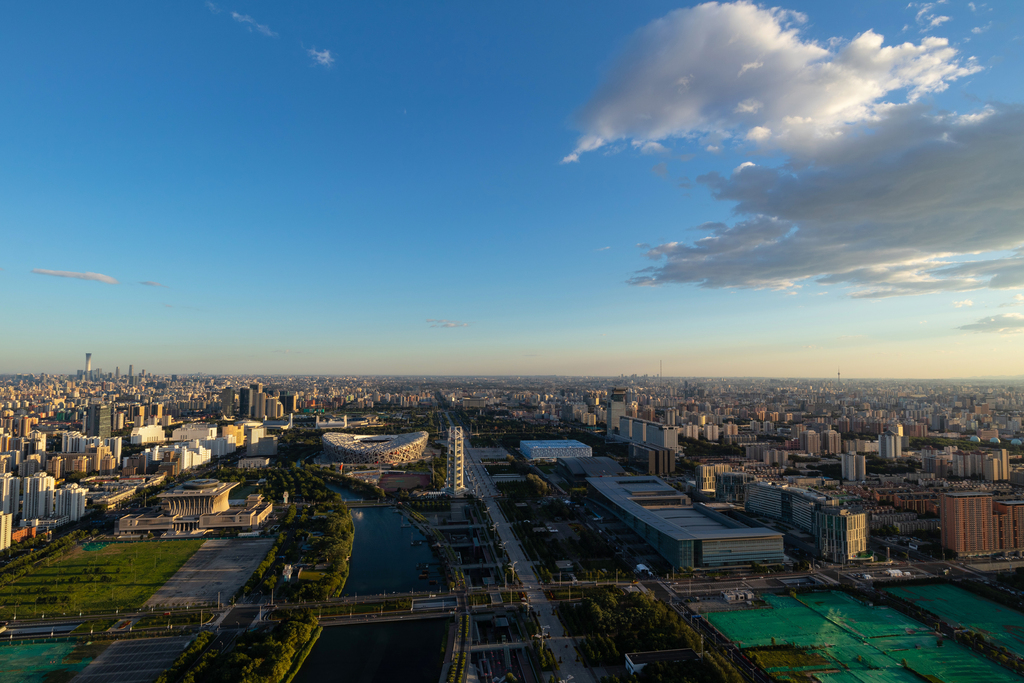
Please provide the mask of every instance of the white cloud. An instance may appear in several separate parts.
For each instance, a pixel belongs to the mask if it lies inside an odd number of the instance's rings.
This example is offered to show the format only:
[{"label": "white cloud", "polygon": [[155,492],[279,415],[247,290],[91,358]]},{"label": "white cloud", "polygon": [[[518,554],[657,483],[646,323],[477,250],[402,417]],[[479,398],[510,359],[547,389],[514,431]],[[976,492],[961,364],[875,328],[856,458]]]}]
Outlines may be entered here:
[{"label": "white cloud", "polygon": [[274,37],[278,34],[274,32],[266,25],[260,24],[252,17],[248,15],[244,15],[234,11],[232,11],[231,16],[234,20],[247,26],[250,31],[255,31],[269,37]]},{"label": "white cloud", "polygon": [[921,3],[919,4],[911,3],[906,7],[911,8],[915,7],[919,8],[915,16],[915,20],[921,28],[921,32],[926,32],[941,25],[946,22],[950,21],[950,17],[936,14],[932,11],[937,4],[947,4],[941,0],[937,2],[931,3]]},{"label": "white cloud", "polygon": [[957,116],[934,116],[921,104],[885,117],[871,126],[872,130],[816,155],[813,169],[790,163],[779,167],[749,166],[728,177],[713,172],[697,177],[716,199],[732,203],[739,218],[734,224],[712,223],[700,226],[708,235],[691,243],[672,242],[648,249],[647,256],[658,263],[634,276],[633,284],[692,283],[705,287],[748,287],[781,288],[809,278],[827,286],[848,286],[857,298],[1024,287],[1024,169],[1018,154],[1024,143],[1024,107],[997,106],[990,115],[965,123]]},{"label": "white cloud", "polygon": [[318,51],[314,48],[307,49],[307,52],[313,60],[315,64],[323,66],[330,66],[335,62],[335,58],[331,54],[330,50],[326,49]]},{"label": "white cloud", "polygon": [[604,246],[606,247],[597,248],[596,251],[605,251],[610,249],[610,246]]},{"label": "white cloud", "polygon": [[976,35],[981,34],[988,30],[992,26],[992,22],[990,22],[984,26],[981,26],[972,28],[971,32]]},{"label": "white cloud", "polygon": [[144,281],[140,282],[140,284],[148,286],[158,287],[162,288],[166,288],[167,286],[157,282],[153,281]]},{"label": "white cloud", "polygon": [[31,273],[59,277],[95,281],[110,284],[120,284],[115,278],[102,274],[90,272],[82,272],[62,271],[42,269],[32,269]]},{"label": "white cloud", "polygon": [[973,307],[973,301],[969,299],[966,299],[961,301],[953,301],[952,304],[955,308],[968,307]]},{"label": "white cloud", "polygon": [[220,13],[221,9],[215,4],[209,0],[206,0],[205,5],[212,13],[216,14]]},{"label": "white cloud", "polygon": [[1016,334],[1024,332],[1024,314],[1016,313],[1008,313],[984,318],[970,324],[958,327],[958,329],[977,332],[997,333],[1006,335],[1011,334]]},{"label": "white cloud", "polygon": [[469,323],[459,321],[442,319],[427,319],[426,322],[429,323],[431,328],[451,328],[468,327]]},{"label": "white cloud", "polygon": [[[676,10],[644,27],[633,36],[596,93],[576,116],[582,133],[574,149],[563,161],[577,161],[579,155],[618,140],[662,141],[674,137],[696,139],[716,133],[724,141],[759,126],[772,132],[770,136],[753,138],[757,145],[791,151],[811,151],[855,132],[858,124],[875,121],[901,103],[888,101],[889,94],[902,94],[907,103],[946,89],[950,82],[981,69],[971,60],[964,61],[946,39],[927,36],[921,42],[884,46],[882,36],[868,29],[850,41],[830,41],[827,47],[799,35],[802,16],[778,8],[768,9],[743,1],[723,4],[712,3]],[[758,64],[756,75],[743,73]]]},{"label": "white cloud", "polygon": [[740,164],[740,165],[733,169],[733,174],[739,173],[741,171],[746,168],[756,166],[756,164],[752,162],[744,162]]},{"label": "white cloud", "polygon": [[632,146],[644,154],[665,154],[669,152],[667,148],[658,142],[650,141],[633,141]]},{"label": "white cloud", "polygon": [[1024,295],[1020,294],[1016,294],[1013,298],[1011,302],[1003,303],[998,307],[1016,307],[1024,305]]}]

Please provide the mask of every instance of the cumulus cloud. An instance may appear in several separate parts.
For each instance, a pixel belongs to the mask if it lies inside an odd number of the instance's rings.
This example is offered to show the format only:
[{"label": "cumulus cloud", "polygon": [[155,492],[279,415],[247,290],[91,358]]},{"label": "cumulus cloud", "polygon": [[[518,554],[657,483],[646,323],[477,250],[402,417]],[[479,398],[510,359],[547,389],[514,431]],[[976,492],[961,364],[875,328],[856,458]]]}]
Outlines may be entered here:
[{"label": "cumulus cloud", "polygon": [[151,281],[141,281],[140,284],[148,286],[166,288],[167,286],[157,282]]},{"label": "cumulus cloud", "polygon": [[330,66],[334,63],[335,59],[331,54],[330,50],[326,49],[318,51],[314,48],[307,49],[307,52],[313,60],[315,64],[323,66]]},{"label": "cumulus cloud", "polygon": [[952,304],[955,308],[969,307],[973,306],[973,301],[969,300],[970,299],[966,299],[961,301],[953,301]]},{"label": "cumulus cloud", "polygon": [[427,319],[426,322],[430,323],[430,327],[435,328],[451,328],[468,327],[469,323],[454,320],[438,319]]},{"label": "cumulus cloud", "polygon": [[974,323],[962,326],[957,329],[978,332],[996,333],[1005,335],[1012,334],[1016,334],[1024,332],[1024,314],[1016,313],[1009,313],[983,318]]},{"label": "cumulus cloud", "polygon": [[817,146],[844,135],[850,126],[875,120],[895,104],[885,99],[891,94],[904,93],[909,103],[947,88],[950,82],[981,69],[971,59],[964,60],[945,38],[927,36],[918,44],[883,45],[883,37],[869,29],[849,41],[834,40],[826,47],[801,36],[799,27],[807,17],[781,8],[766,9],[745,1],[721,4],[713,2],[674,11],[637,32],[628,43],[602,85],[576,117],[582,133],[573,151],[562,161],[576,161],[581,154],[625,138],[637,143],[713,135],[744,140],[745,132],[760,126],[771,134],[750,138],[760,146],[791,150]]},{"label": "cumulus cloud", "polygon": [[274,37],[278,35],[266,25],[260,24],[252,17],[248,15],[244,15],[234,11],[231,11],[231,16],[235,21],[244,24],[251,31],[255,31],[269,37]]},{"label": "cumulus cloud", "polygon": [[95,281],[110,284],[120,284],[115,278],[102,274],[90,272],[82,272],[62,271],[42,269],[32,269],[31,273],[59,277]]},{"label": "cumulus cloud", "polygon": [[735,220],[698,225],[703,237],[645,247],[654,265],[635,274],[632,284],[689,283],[704,287],[790,288],[806,280],[847,288],[852,296],[865,298],[1024,287],[1024,170],[1019,153],[1024,144],[1024,108],[996,103],[966,114],[938,112],[923,98],[980,69],[973,59],[964,57],[943,38],[928,36],[916,43],[885,46],[882,36],[868,30],[848,41],[831,40],[825,46],[801,37],[802,14],[738,2],[729,4],[710,3],[674,11],[640,30],[631,40],[601,86],[579,115],[582,136],[566,161],[576,161],[587,152],[628,139],[633,146],[674,139],[710,150],[765,151],[782,156],[777,166],[744,162],[727,177],[714,171],[695,178],[718,200],[731,204]]},{"label": "cumulus cloud", "polygon": [[1024,295],[1020,294],[1016,294],[1013,298],[1011,302],[1003,303],[998,307],[1015,307],[1024,305]]}]

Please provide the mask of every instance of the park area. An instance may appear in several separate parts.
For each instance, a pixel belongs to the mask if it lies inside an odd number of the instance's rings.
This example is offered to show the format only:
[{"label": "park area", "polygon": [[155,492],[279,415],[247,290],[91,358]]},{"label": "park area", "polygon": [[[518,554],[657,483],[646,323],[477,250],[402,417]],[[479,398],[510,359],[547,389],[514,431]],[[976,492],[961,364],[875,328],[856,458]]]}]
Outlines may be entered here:
[{"label": "park area", "polygon": [[809,675],[825,683],[919,683],[923,679],[936,683],[1008,683],[1021,680],[1016,675],[952,641],[941,639],[929,628],[889,608],[868,606],[843,592],[807,593],[798,597],[764,595],[768,608],[709,613],[707,619],[777,679],[807,680]]},{"label": "park area", "polygon": [[888,593],[914,603],[950,623],[959,625],[982,635],[988,640],[1002,646],[1020,656],[1024,656],[1024,614],[981,597],[955,586],[942,584],[887,588]]},{"label": "park area", "polygon": [[61,558],[49,558],[26,575],[0,589],[0,619],[29,618],[46,614],[106,611],[139,607],[182,567],[205,541],[199,540],[120,543],[88,543],[76,546]]}]

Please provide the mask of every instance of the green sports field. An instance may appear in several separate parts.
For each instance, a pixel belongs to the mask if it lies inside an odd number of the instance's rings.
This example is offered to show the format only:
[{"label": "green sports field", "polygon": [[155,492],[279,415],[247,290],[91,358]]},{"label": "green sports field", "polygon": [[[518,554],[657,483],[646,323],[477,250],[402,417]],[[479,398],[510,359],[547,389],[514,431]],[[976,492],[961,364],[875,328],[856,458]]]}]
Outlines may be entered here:
[{"label": "green sports field", "polygon": [[945,620],[982,634],[985,638],[1019,655],[1024,656],[1024,614],[981,597],[955,586],[944,584],[935,584],[886,589],[893,595],[915,603]]},{"label": "green sports field", "polygon": [[81,545],[59,560],[46,561],[29,574],[0,589],[0,619],[28,618],[45,614],[73,614],[79,612],[138,608],[170,578],[203,544],[203,540],[118,543],[85,549]]},{"label": "green sports field", "polygon": [[767,608],[710,613],[706,616],[720,631],[743,648],[791,645],[821,656],[828,662],[802,661],[796,666],[780,666],[767,669],[772,676],[798,678],[811,673],[824,683],[920,683],[924,677],[934,683],[1004,683],[1019,682],[1021,678],[952,641],[945,640],[940,647],[935,633],[925,626],[891,609],[866,605],[845,594],[837,592],[801,594],[798,599],[786,596],[764,595]]}]

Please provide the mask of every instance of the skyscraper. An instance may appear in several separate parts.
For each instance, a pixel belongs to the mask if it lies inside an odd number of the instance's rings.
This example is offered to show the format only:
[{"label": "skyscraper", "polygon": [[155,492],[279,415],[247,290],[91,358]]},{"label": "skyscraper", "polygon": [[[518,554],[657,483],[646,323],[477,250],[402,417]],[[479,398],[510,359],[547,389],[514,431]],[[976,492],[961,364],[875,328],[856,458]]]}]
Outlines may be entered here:
[{"label": "skyscraper", "polygon": [[86,354],[85,369],[85,379],[90,380],[92,379],[91,375],[92,371],[91,358],[92,354],[87,352]]},{"label": "skyscraper", "polygon": [[221,411],[222,415],[227,418],[233,416],[234,410],[235,393],[233,388],[224,388],[220,395]]},{"label": "skyscraper", "polygon": [[618,433],[620,422],[620,418],[626,416],[626,388],[613,388],[609,396],[609,400],[607,416],[607,433],[610,435],[614,433]]},{"label": "skyscraper", "polygon": [[93,404],[88,407],[86,423],[86,435],[94,437],[110,438],[111,434],[111,408],[109,404]]},{"label": "skyscraper", "polygon": [[902,437],[890,428],[889,430],[879,436],[879,457],[886,460],[895,460],[901,457],[902,453]]},{"label": "skyscraper", "polygon": [[244,418],[250,417],[251,412],[251,394],[252,392],[250,388],[243,387],[239,389],[239,415]]}]

